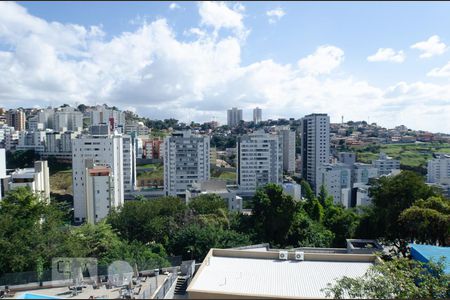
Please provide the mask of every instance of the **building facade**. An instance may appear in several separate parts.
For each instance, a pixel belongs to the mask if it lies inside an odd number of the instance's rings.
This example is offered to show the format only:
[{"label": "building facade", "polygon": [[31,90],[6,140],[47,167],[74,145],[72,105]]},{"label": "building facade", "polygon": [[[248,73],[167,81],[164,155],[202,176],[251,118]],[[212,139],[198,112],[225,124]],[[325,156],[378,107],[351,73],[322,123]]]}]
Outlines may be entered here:
[{"label": "building facade", "polygon": [[278,134],[282,137],[283,161],[283,170],[288,173],[295,173],[295,162],[296,140],[296,136],[295,131],[291,131],[289,126],[281,126],[277,128]]},{"label": "building facade", "polygon": [[450,154],[437,154],[437,157],[430,160],[428,160],[427,167],[427,182],[429,183],[446,184],[450,184]]},{"label": "building facade", "polygon": [[229,127],[233,127],[237,126],[240,122],[242,119],[243,121],[242,109],[239,109],[235,107],[232,107],[234,108],[228,110],[227,113],[227,124]]},{"label": "building facade", "polygon": [[210,137],[191,134],[191,131],[174,132],[172,136],[164,138],[164,190],[166,195],[185,195],[187,189],[191,188],[193,183],[210,179]]},{"label": "building facade", "polygon": [[7,110],[6,115],[7,125],[13,127],[17,131],[22,131],[26,129],[25,124],[26,126],[26,117],[24,111],[20,109],[12,109],[8,111]]},{"label": "building facade", "polygon": [[117,207],[122,206],[124,201],[124,185],[123,154],[123,136],[114,132],[113,134],[91,135],[85,135],[73,140],[72,141],[72,158],[73,180],[74,212],[75,223],[80,223],[87,221],[86,200],[86,169],[92,165],[92,164],[106,166],[111,169],[114,191],[110,200],[111,205],[107,208]]},{"label": "building facade", "polygon": [[318,167],[329,162],[330,156],[330,117],[326,114],[310,114],[301,119],[301,148],[302,170],[302,177],[309,182],[314,191],[318,191],[321,187],[316,183]]},{"label": "building facade", "polygon": [[383,175],[387,175],[391,173],[392,171],[396,170],[400,170],[400,161],[398,160],[393,159],[385,154],[386,153],[380,153],[378,159],[372,161],[373,166],[377,168],[379,172],[378,174],[379,176]]},{"label": "building facade", "polygon": [[238,138],[237,149],[237,182],[240,193],[255,193],[256,189],[269,183],[282,184],[283,162],[282,139],[279,135],[266,133],[261,130]]},{"label": "building facade", "polygon": [[253,122],[256,124],[260,123],[262,120],[262,109],[258,107],[257,106],[254,110],[253,108]]},{"label": "building facade", "polygon": [[29,187],[33,193],[37,195],[40,200],[46,202],[50,203],[50,191],[49,170],[48,166],[47,161],[36,161],[34,164],[34,168],[30,168],[18,169],[11,173],[9,185],[8,189],[11,190],[20,187]]}]

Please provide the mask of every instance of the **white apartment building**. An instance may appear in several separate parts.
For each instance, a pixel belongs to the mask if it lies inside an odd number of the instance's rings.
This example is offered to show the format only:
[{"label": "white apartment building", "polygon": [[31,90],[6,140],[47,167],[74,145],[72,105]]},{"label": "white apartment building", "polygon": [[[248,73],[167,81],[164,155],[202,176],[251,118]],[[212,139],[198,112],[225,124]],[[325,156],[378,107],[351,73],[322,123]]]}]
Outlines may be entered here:
[{"label": "white apartment building", "polygon": [[44,131],[22,131],[18,132],[18,142],[16,148],[16,150],[33,150],[37,152],[37,153],[41,153],[44,152],[45,148],[45,144],[46,132]]},{"label": "white apartment building", "polygon": [[255,193],[256,189],[269,183],[282,184],[283,162],[282,139],[279,135],[266,133],[262,129],[253,133],[239,137],[237,145],[237,182],[240,192],[251,194]]},{"label": "white apartment building", "polygon": [[380,153],[378,159],[372,161],[372,165],[378,169],[379,171],[378,175],[380,176],[383,175],[387,175],[391,173],[392,171],[396,170],[400,170],[400,161],[398,160],[393,159],[385,154],[386,153]]},{"label": "white apartment building", "polygon": [[310,114],[301,119],[301,125],[301,147],[302,169],[302,177],[309,182],[313,190],[317,192],[320,188],[320,185],[316,183],[318,169],[323,164],[329,163],[330,155],[330,117],[326,114]]},{"label": "white apartment building", "polygon": [[[90,164],[106,166],[111,169],[111,173],[114,190],[110,200],[110,205],[106,208],[118,207],[123,205],[124,199],[124,183],[123,154],[123,139],[122,135],[115,132],[111,134],[84,135],[72,140],[72,161],[73,177],[74,217],[76,223],[81,223],[87,220],[86,201],[86,169]],[[96,131],[94,128],[91,132]]]},{"label": "white apartment building", "polygon": [[191,134],[191,131],[174,132],[172,136],[164,138],[164,191],[166,195],[184,195],[187,189],[191,188],[193,183],[210,179],[210,137]]},{"label": "white apartment building", "polygon": [[99,105],[89,112],[89,116],[91,121],[91,125],[108,124],[112,130],[113,130],[125,127],[125,115],[122,111],[110,109]]},{"label": "white apartment building", "polygon": [[352,152],[339,152],[338,155],[338,161],[345,164],[351,165],[356,163],[356,153]]},{"label": "white apartment building", "polygon": [[83,129],[83,114],[79,111],[75,110],[75,108],[71,107],[65,107],[61,108],[57,108],[53,115],[53,126],[52,128],[56,131],[73,131],[78,132]]},{"label": "white apartment building", "polygon": [[50,202],[50,193],[49,170],[47,161],[36,161],[33,168],[16,169],[15,171],[11,173],[9,182],[8,191],[20,187],[29,187],[33,193],[37,195],[41,201]]},{"label": "white apartment building", "polygon": [[136,156],[135,147],[136,139],[128,135],[123,135],[123,178],[124,192],[133,192],[136,188]]},{"label": "white apartment building", "polygon": [[295,131],[291,131],[289,126],[278,126],[277,129],[277,133],[282,137],[283,161],[283,170],[286,172],[291,174],[295,172],[295,162],[296,140],[296,136]]},{"label": "white apartment building", "polygon": [[351,170],[349,166],[345,164],[337,163],[339,164],[324,164],[318,168],[316,181],[317,185],[316,195],[318,195],[320,191],[321,186],[323,185],[327,191],[329,195],[333,196],[335,205],[336,204],[344,202],[343,189],[351,189]]},{"label": "white apartment building", "polygon": [[227,113],[227,125],[230,127],[234,127],[238,125],[243,118],[242,113],[242,109],[239,109],[235,107],[232,107],[234,108],[228,110]]},{"label": "white apartment building", "polygon": [[450,184],[450,154],[444,154],[438,153],[435,158],[428,160],[427,167],[427,183],[446,184]]},{"label": "white apartment building", "polygon": [[87,222],[93,224],[97,223],[108,215],[110,208],[113,204],[112,201],[114,198],[114,177],[111,168],[104,166],[98,166],[93,164],[92,161],[86,161],[85,182],[85,188],[86,210]]},{"label": "white apartment building", "polygon": [[5,149],[0,148],[0,202],[2,198],[3,198],[8,187],[6,181],[8,176],[6,174],[6,153]]},{"label": "white apartment building", "polygon": [[256,124],[260,123],[262,120],[262,109],[258,108],[260,107],[255,107],[257,108],[253,109],[253,122]]},{"label": "white apartment building", "polygon": [[124,129],[125,134],[130,134],[135,133],[135,135],[140,136],[148,136],[150,132],[150,129],[146,126],[145,126],[143,122],[133,122],[133,123],[125,125],[125,131]]}]

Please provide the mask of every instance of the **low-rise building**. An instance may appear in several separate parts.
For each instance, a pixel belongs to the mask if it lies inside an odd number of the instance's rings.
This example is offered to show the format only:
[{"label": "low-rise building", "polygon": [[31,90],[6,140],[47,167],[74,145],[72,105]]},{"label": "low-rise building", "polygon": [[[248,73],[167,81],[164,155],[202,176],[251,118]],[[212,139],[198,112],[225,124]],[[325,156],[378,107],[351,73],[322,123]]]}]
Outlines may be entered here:
[{"label": "low-rise building", "polygon": [[34,168],[30,168],[18,169],[11,173],[10,178],[9,185],[8,189],[11,190],[20,187],[29,187],[33,193],[37,195],[41,201],[50,202],[50,193],[49,170],[47,161],[36,161],[34,164]]},{"label": "low-rise building", "polygon": [[400,170],[400,161],[392,158],[388,156],[384,153],[380,153],[378,159],[372,161],[372,165],[379,170],[378,176],[391,174],[390,173],[394,170]]},{"label": "low-rise building", "polygon": [[198,270],[187,289],[188,294],[190,299],[217,299],[244,298],[248,299],[265,298],[325,298],[325,293],[322,289],[326,287],[328,283],[333,283],[338,278],[345,276],[353,278],[361,276],[373,265],[382,262],[377,256],[370,254],[337,253],[277,250],[251,249],[211,249]]},{"label": "low-rise building", "polygon": [[198,196],[206,194],[215,194],[223,198],[227,203],[229,211],[242,211],[243,207],[242,198],[236,194],[236,191],[231,189],[226,186],[226,181],[220,180],[208,180],[206,181],[201,181],[197,183],[194,183],[192,187],[186,190],[186,205],[192,199]]}]

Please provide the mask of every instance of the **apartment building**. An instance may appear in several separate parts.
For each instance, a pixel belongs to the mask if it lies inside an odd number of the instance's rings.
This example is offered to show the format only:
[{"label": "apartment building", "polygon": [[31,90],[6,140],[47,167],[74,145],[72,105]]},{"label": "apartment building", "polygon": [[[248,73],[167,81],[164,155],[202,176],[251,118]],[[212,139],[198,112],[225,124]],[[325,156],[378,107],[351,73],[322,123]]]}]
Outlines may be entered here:
[{"label": "apartment building", "polygon": [[210,136],[193,135],[191,131],[183,131],[181,132],[176,132],[164,139],[164,190],[166,195],[185,195],[187,189],[191,188],[193,183],[210,179]]},{"label": "apartment building", "polygon": [[234,127],[238,125],[243,119],[242,113],[242,109],[239,109],[235,107],[233,107],[227,111],[227,125],[230,127]]},{"label": "apartment building", "polygon": [[330,157],[330,117],[326,114],[311,114],[302,118],[301,123],[301,140],[302,176],[305,180],[307,180],[315,192],[318,192],[320,185],[316,184],[317,176],[317,171],[321,166],[323,164],[329,163]]},{"label": "apartment building", "polygon": [[35,193],[41,201],[50,202],[50,191],[49,170],[48,166],[47,161],[36,161],[34,164],[34,168],[15,169],[10,175],[8,190],[11,190],[20,187],[29,187],[33,193]]},{"label": "apartment building", "polygon": [[[72,158],[73,180],[74,208],[74,218],[76,223],[81,223],[87,220],[86,177],[87,176],[86,169],[92,165],[99,165],[107,167],[111,170],[112,183],[115,192],[111,194],[110,204],[107,205],[106,209],[122,206],[124,201],[124,190],[123,139],[122,135],[115,132],[111,134],[108,130],[108,125],[100,125],[98,126],[91,126],[90,134],[81,136],[72,140]],[[105,128],[99,128],[97,127],[107,127]]]},{"label": "apartment building", "polygon": [[295,171],[295,162],[296,140],[296,136],[295,131],[291,131],[289,126],[279,126],[276,130],[279,135],[281,136],[282,140],[283,162],[283,170],[288,173],[293,174]]},{"label": "apartment building", "polygon": [[269,183],[281,184],[283,173],[283,161],[282,138],[277,134],[273,134],[265,133],[262,129],[253,133],[242,136],[238,138],[237,147],[237,183],[239,186],[239,191],[244,194],[251,194],[255,193],[256,189]]},{"label": "apartment building", "polygon": [[13,127],[16,131],[20,131],[25,130],[26,120],[25,112],[23,110],[19,109],[11,109],[6,112],[6,117],[7,125]]},{"label": "apartment building", "polygon": [[400,170],[400,161],[398,160],[393,159],[385,154],[386,153],[380,153],[378,159],[372,161],[372,165],[378,169],[379,171],[378,175],[380,176],[383,175],[387,175],[391,173],[392,171],[396,170]]},{"label": "apartment building", "polygon": [[254,110],[253,108],[253,122],[256,124],[260,123],[262,120],[262,109],[258,107],[257,106]]}]

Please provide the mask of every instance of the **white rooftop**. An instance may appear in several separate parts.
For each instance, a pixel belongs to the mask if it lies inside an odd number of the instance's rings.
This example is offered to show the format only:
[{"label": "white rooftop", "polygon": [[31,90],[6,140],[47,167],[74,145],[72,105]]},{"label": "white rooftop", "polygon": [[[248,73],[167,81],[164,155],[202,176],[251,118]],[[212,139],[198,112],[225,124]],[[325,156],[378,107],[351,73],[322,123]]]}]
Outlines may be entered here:
[{"label": "white rooftop", "polygon": [[[308,256],[312,257],[311,254],[305,254],[305,261],[290,260],[282,260],[271,258],[262,258],[263,254],[260,249],[255,250],[260,254],[252,258],[249,249],[241,252],[249,253],[249,255],[244,254],[239,257],[235,254],[228,256],[212,255],[206,258],[197,274],[189,287],[188,292],[215,293],[233,295],[241,295],[284,298],[325,298],[325,293],[320,290],[326,287],[328,283],[332,283],[336,279],[343,276],[354,277],[362,276],[374,262],[369,260],[363,261],[347,259],[340,261],[331,259],[337,254],[321,254],[324,260],[317,260],[317,253],[314,260],[308,260]],[[361,256],[352,254],[349,257]],[[341,253],[336,256],[342,257]]]}]

